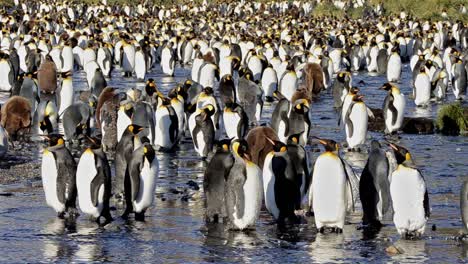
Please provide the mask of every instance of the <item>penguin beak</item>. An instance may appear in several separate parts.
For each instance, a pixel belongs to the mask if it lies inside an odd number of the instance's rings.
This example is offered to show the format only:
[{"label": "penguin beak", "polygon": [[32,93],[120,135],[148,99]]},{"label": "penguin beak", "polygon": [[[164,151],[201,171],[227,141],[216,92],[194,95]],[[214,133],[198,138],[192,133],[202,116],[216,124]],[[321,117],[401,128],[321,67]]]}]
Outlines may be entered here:
[{"label": "penguin beak", "polygon": [[265,138],[274,146],[275,144],[275,142],[271,139],[268,137]]},{"label": "penguin beak", "polygon": [[397,146],[389,142],[387,142],[390,147],[395,150],[398,151],[399,149]]}]

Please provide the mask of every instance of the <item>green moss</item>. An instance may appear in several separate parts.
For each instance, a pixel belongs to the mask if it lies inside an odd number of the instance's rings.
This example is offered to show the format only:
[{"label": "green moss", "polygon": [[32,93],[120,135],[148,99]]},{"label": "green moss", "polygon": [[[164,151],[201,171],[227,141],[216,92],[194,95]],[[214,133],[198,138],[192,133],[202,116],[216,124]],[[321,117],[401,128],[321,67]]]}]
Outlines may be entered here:
[{"label": "green moss", "polygon": [[468,131],[468,111],[463,109],[460,103],[452,103],[454,104],[445,105],[441,107],[439,111],[437,116],[436,125],[439,131],[444,134],[455,135],[462,134],[466,134]]}]

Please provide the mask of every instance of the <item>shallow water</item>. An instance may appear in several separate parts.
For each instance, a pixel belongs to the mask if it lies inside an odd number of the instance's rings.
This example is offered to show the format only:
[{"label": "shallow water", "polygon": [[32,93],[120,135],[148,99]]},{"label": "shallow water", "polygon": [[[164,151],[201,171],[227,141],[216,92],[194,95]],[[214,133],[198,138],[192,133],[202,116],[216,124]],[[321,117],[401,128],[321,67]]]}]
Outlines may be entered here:
[{"label": "shallow water", "polygon": [[[102,229],[82,215],[74,224],[56,218],[54,211],[46,206],[42,189],[38,183],[32,183],[0,186],[0,191],[13,193],[8,197],[0,196],[0,261],[4,263],[43,262],[80,262],[101,261],[146,263],[151,262],[177,263],[184,262],[276,262],[280,263],[305,261],[321,263],[338,262],[420,262],[424,261],[449,263],[466,262],[468,253],[468,244],[451,239],[461,228],[458,197],[462,180],[468,179],[468,138],[433,135],[411,135],[403,134],[400,143],[411,151],[417,164],[424,174],[428,187],[432,211],[424,238],[414,241],[400,240],[389,217],[385,227],[377,234],[365,234],[357,229],[361,215],[359,210],[349,217],[349,224],[345,226],[343,234],[316,234],[312,218],[307,218],[308,224],[303,224],[294,229],[283,232],[278,231],[267,211],[263,210],[255,231],[244,233],[225,231],[222,225],[206,226],[204,222],[203,190],[191,190],[186,182],[193,180],[202,188],[204,165],[193,149],[191,141],[186,138],[175,153],[158,155],[160,168],[155,207],[148,211],[146,222],[124,221],[116,217],[116,221]],[[331,96],[328,92],[312,105],[313,117],[312,134],[341,142],[345,141],[344,132],[338,129]],[[381,108],[385,92],[376,89],[385,82],[385,76],[369,76],[366,72],[353,76],[353,83],[360,88],[368,105]],[[159,71],[152,72],[148,76],[156,79],[160,88],[165,92],[188,75],[187,69],[177,69],[175,78],[163,77]],[[413,101],[407,99],[406,116],[436,117],[438,104],[424,110],[415,109]],[[367,154],[345,153],[345,158],[359,173],[365,165]],[[119,72],[115,71],[109,85],[120,88],[127,88],[135,85],[134,80],[119,78]],[[410,75],[406,64],[400,89],[407,95],[411,92]],[[85,87],[84,72],[74,75],[74,86],[79,89]],[[386,253],[384,249],[393,244],[404,250],[403,254],[394,256]],[[265,105],[262,121],[267,122],[275,105]],[[308,147],[313,162],[318,154],[315,147]],[[381,133],[369,133],[369,138],[382,139]],[[430,230],[434,224],[437,231]],[[454,100],[451,93],[448,100]]]}]

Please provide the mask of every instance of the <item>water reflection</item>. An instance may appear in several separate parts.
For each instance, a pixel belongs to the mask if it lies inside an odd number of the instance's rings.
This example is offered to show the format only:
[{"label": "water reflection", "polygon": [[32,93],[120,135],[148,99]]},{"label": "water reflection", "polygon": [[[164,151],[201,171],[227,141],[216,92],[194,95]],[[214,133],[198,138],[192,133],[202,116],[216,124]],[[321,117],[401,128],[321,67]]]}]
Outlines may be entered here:
[{"label": "water reflection", "polygon": [[402,254],[392,256],[392,260],[397,262],[414,263],[419,263],[429,260],[425,250],[426,242],[425,240],[407,240],[399,239],[395,244],[396,247],[400,248],[405,252]]},{"label": "water reflection", "polygon": [[43,253],[43,257],[51,261],[55,261],[61,259],[70,259],[74,253],[74,249],[68,241],[65,234],[68,233],[72,234],[72,233],[76,232],[76,223],[65,220],[55,218],[48,221],[44,226],[42,232],[44,234],[44,238],[42,242],[43,247],[42,251]]},{"label": "water reflection", "polygon": [[346,253],[343,247],[343,244],[345,240],[344,234],[322,234],[318,233],[315,241],[311,246],[311,251],[310,253],[313,261],[317,263],[328,263],[332,262],[337,263],[345,263]]}]

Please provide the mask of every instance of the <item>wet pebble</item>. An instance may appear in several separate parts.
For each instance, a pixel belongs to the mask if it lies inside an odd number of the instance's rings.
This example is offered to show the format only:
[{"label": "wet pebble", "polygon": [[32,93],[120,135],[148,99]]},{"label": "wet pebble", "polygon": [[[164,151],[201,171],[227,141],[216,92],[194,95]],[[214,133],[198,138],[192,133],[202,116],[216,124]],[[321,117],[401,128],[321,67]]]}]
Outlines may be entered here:
[{"label": "wet pebble", "polygon": [[392,245],[388,247],[387,246],[386,251],[389,254],[395,255],[398,254],[403,254],[404,252],[404,250],[399,247],[395,246],[396,245]]},{"label": "wet pebble", "polygon": [[191,189],[197,191],[201,188],[199,186],[195,181],[191,180],[186,183],[189,187]]}]

